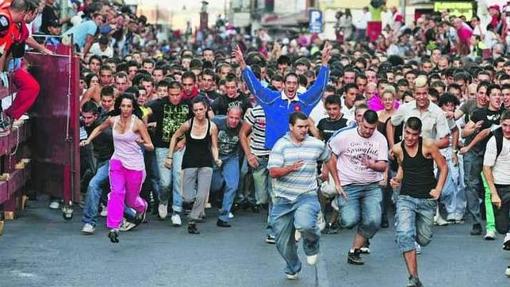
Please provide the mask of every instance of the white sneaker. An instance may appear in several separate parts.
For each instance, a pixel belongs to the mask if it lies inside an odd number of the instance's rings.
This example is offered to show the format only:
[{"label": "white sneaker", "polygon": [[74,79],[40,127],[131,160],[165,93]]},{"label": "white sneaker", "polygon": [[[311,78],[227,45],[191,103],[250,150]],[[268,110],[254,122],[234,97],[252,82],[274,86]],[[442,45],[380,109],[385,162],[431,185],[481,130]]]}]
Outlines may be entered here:
[{"label": "white sneaker", "polygon": [[505,271],[505,275],[508,277],[510,277],[510,266],[508,266]]},{"label": "white sneaker", "polygon": [[172,225],[176,227],[178,227],[182,225],[182,223],[181,218],[179,214],[176,213],[171,216]]},{"label": "white sneaker", "polygon": [[318,226],[321,232],[322,231],[325,229],[326,225],[326,223],[322,212],[320,212],[318,213],[317,222]]},{"label": "white sneaker", "polygon": [[370,252],[371,252],[369,247],[368,246],[364,246],[360,248],[360,252],[363,254],[370,254]]},{"label": "white sneaker", "polygon": [[103,204],[100,205],[101,208],[101,212],[98,214],[102,217],[107,217],[107,209],[105,205]]},{"label": "white sneaker", "polygon": [[295,240],[296,242],[300,241],[300,240],[302,236],[300,231],[296,230],[295,233]]},{"label": "white sneaker", "polygon": [[331,203],[332,208],[337,211],[339,211],[338,200],[337,198],[334,198]]},{"label": "white sneaker", "polygon": [[86,223],[82,228],[81,232],[86,235],[92,235],[94,233],[95,229],[96,228],[92,225],[88,223]]},{"label": "white sneaker", "polygon": [[422,252],[421,246],[416,242],[415,243],[415,248],[416,254],[420,255]]},{"label": "white sneaker", "polygon": [[300,273],[296,273],[290,274],[286,273],[286,278],[289,280],[297,280],[298,278],[298,274]]},{"label": "white sneaker", "polygon": [[505,237],[503,241],[503,249],[509,251],[510,249],[510,233],[506,233]]},{"label": "white sneaker", "polygon": [[124,218],[121,227],[118,229],[121,231],[126,232],[131,230],[137,226],[135,223],[130,222],[125,219]]},{"label": "white sneaker", "polygon": [[60,202],[58,200],[54,200],[50,202],[49,207],[51,209],[59,209],[60,205]]},{"label": "white sneaker", "polygon": [[484,235],[484,240],[494,240],[496,239],[496,235],[495,231],[491,230],[487,230],[485,237]]},{"label": "white sneaker", "polygon": [[434,216],[434,224],[440,226],[445,226],[449,224],[449,222],[443,219],[441,215],[440,214],[436,214],[438,215]]},{"label": "white sneaker", "polygon": [[159,203],[158,208],[158,214],[159,218],[163,220],[167,217],[168,213],[168,203]]},{"label": "white sneaker", "polygon": [[317,263],[318,259],[318,254],[313,255],[307,256],[307,263],[310,265],[315,265]]},{"label": "white sneaker", "polygon": [[229,219],[233,219],[234,217],[234,215],[230,212],[229,211],[228,217]]}]

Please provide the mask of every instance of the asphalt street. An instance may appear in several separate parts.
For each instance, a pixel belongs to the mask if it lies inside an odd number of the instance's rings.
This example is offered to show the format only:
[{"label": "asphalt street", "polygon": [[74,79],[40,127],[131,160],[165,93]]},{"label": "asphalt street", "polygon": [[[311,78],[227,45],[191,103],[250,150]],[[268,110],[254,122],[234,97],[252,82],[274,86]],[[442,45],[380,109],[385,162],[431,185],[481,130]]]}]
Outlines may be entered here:
[{"label": "asphalt street", "polygon": [[[6,222],[4,233],[0,238],[0,287],[21,286],[194,286],[249,287],[282,286],[368,286],[405,286],[407,282],[406,270],[394,240],[394,232],[392,228],[381,230],[371,242],[371,254],[363,256],[366,262],[365,266],[353,266],[346,263],[346,257],[353,235],[353,230],[343,230],[338,234],[321,237],[321,252],[317,268],[306,265],[301,246],[300,251],[303,261],[303,268],[298,281],[286,280],[283,272],[284,264],[275,247],[264,242],[264,213],[256,214],[247,211],[237,212],[232,228],[216,228],[215,210],[209,208],[207,221],[199,225],[201,235],[189,235],[184,227],[178,228],[172,227],[170,220],[160,221],[153,216],[149,217],[149,222],[130,232],[120,234],[120,244],[111,244],[107,238],[103,217],[94,235],[86,236],[81,234],[81,211],[77,210],[72,220],[68,222],[63,220],[60,212],[47,209],[46,201],[30,202],[30,204],[17,220]],[[504,270],[510,263],[510,253],[501,250],[503,236],[499,235],[496,241],[485,241],[480,237],[469,236],[470,224],[443,227],[436,227],[432,243],[423,249],[423,253],[419,257],[419,270],[424,286],[464,286],[494,286],[499,287],[510,286],[510,278],[505,277]]]}]

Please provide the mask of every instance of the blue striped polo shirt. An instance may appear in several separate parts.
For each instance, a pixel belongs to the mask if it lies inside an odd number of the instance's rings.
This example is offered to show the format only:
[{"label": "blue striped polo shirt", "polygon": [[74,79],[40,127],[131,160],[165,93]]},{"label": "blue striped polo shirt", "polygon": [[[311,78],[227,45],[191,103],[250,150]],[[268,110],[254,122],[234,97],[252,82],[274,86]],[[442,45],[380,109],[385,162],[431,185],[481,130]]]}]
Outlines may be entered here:
[{"label": "blue striped polo shirt", "polygon": [[323,142],[311,136],[307,136],[304,141],[298,144],[294,143],[291,138],[289,131],[285,136],[281,137],[275,144],[270,154],[267,168],[280,167],[287,166],[299,161],[304,161],[304,166],[299,170],[273,180],[273,190],[276,196],[288,199],[294,201],[300,195],[306,193],[316,193],[318,188],[317,181],[317,161],[328,161],[330,157],[330,151]]}]

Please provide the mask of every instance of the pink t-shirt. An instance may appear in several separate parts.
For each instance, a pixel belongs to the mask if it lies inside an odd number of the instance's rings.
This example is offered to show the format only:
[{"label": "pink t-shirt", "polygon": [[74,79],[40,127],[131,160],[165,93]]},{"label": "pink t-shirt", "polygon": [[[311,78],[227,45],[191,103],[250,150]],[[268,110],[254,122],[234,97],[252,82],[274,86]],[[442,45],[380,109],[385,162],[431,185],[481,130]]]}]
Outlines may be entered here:
[{"label": "pink t-shirt", "polygon": [[342,186],[353,184],[363,185],[380,181],[384,178],[384,173],[375,171],[366,167],[363,163],[363,159],[367,157],[372,160],[381,161],[388,161],[388,146],[386,138],[382,134],[376,130],[370,138],[361,137],[358,133],[357,126],[340,132],[329,140],[329,146],[333,153],[337,155],[337,165],[338,175]]},{"label": "pink t-shirt", "polygon": [[[370,98],[367,102],[368,108],[371,110],[375,111],[379,111],[384,109],[384,105],[381,98],[376,94]],[[394,104],[395,109],[398,109],[399,105],[400,105],[398,101],[395,101]]]},{"label": "pink t-shirt", "polygon": [[468,24],[464,23],[463,23],[461,28],[457,30],[457,32],[460,42],[465,44],[469,44],[473,31],[469,26]]}]

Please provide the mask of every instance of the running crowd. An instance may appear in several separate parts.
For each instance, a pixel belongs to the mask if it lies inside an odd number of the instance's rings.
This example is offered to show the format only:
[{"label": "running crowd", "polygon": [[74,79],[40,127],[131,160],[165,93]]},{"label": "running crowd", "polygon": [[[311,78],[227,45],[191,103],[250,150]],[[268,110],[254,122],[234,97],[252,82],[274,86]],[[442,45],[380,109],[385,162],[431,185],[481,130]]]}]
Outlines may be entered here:
[{"label": "running crowd", "polygon": [[[275,41],[262,29],[253,38],[245,37],[220,19],[213,28],[203,31],[166,34],[125,8],[102,1],[75,1],[77,16],[59,19],[53,0],[15,0],[0,7],[0,44],[7,43],[4,54],[17,58],[6,35],[19,35],[22,39],[16,40],[44,53],[53,54],[47,47],[60,44],[61,24],[74,25],[62,35],[73,35],[75,49],[81,56],[81,184],[83,196],[82,234],[94,234],[99,215],[107,216],[108,239],[119,243],[119,232],[131,230],[144,222],[149,212],[179,228],[185,220],[189,234],[197,234],[209,206],[218,207],[217,227],[230,228],[238,209],[267,210],[266,242],[275,245],[286,262],[285,275],[295,280],[302,267],[297,254],[297,242],[302,241],[308,264],[316,265],[321,234],[335,234],[346,228],[357,228],[351,249],[346,252],[348,264],[364,265],[362,254],[370,253],[369,242],[380,228],[388,228],[394,222],[397,244],[404,257],[409,274],[408,286],[422,286],[417,273],[417,253],[431,241],[433,225],[463,224],[465,219],[472,222],[471,235],[495,241],[497,232],[504,234],[503,249],[510,250],[510,60],[504,51],[496,57],[484,57],[480,55],[454,56],[455,38],[443,38],[433,16],[426,17],[430,24],[413,29],[404,26],[394,30],[399,39],[392,52],[362,41],[324,41],[315,36],[296,35],[292,41]],[[38,35],[16,31],[26,23],[36,26],[30,31],[51,35],[39,43],[32,39]],[[407,41],[418,43],[421,36],[436,44],[420,50],[411,48]],[[24,104],[15,114],[5,111],[2,120],[20,117],[31,106],[21,100]],[[12,72],[31,77],[20,60]],[[39,89],[26,91],[34,101]],[[58,208],[58,199],[53,199],[49,207]],[[454,17],[451,28],[463,19]],[[356,38],[365,38],[358,31]]]}]

